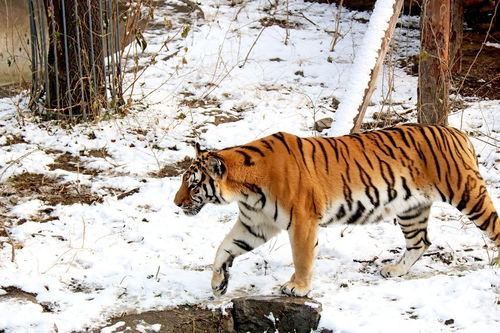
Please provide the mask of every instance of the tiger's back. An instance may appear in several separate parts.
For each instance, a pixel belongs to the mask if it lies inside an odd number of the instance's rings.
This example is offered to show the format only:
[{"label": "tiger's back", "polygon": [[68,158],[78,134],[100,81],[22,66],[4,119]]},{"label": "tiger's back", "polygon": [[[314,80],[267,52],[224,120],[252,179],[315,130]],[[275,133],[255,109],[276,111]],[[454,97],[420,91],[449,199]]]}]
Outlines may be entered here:
[{"label": "tiger's back", "polygon": [[[287,230],[290,236],[296,273],[282,288],[284,293],[303,297],[309,290],[317,238],[317,227],[334,223],[349,224],[361,224],[380,220],[391,215],[396,215],[406,241],[406,252],[397,264],[385,266],[381,272],[384,277],[404,275],[431,243],[426,232],[431,204],[436,201],[445,201],[457,207],[491,238],[500,250],[500,221],[480,174],[473,146],[465,134],[452,127],[412,125],[403,125],[386,129],[332,138],[303,138],[280,132],[244,145],[211,153],[224,165],[224,175],[216,182],[222,196],[227,201],[238,201],[240,212],[238,221],[219,249],[214,267],[219,268],[234,257],[259,246],[281,230]],[[213,288],[222,279],[214,273]],[[230,257],[219,253],[230,252]]]}]

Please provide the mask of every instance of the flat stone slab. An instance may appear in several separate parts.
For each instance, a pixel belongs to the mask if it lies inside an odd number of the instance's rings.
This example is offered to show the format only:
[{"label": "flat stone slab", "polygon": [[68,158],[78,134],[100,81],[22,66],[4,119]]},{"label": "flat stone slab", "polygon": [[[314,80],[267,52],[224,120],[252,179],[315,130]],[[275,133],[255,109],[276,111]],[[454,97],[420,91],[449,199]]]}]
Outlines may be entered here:
[{"label": "flat stone slab", "polygon": [[322,304],[310,298],[304,298],[280,296],[250,296],[232,299],[233,305],[232,313],[234,329],[237,332],[286,332],[309,333],[313,330],[317,329],[322,309]]}]

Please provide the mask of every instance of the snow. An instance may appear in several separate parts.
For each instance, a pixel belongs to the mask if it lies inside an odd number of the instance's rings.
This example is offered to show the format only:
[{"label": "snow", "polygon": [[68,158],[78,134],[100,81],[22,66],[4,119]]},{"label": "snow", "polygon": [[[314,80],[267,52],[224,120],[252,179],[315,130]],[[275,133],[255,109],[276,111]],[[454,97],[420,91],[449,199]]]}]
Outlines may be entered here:
[{"label": "snow", "polygon": [[500,43],[497,43],[487,42],[483,44],[486,46],[497,48],[500,48]]},{"label": "snow", "polygon": [[331,129],[327,132],[331,136],[335,136],[349,134],[354,125],[354,118],[357,114],[357,111],[363,102],[363,98],[369,82],[371,73],[375,66],[382,41],[389,26],[389,22],[394,11],[393,7],[397,0],[378,0],[375,4],[371,17],[360,47],[358,48],[344,93],[334,118]]},{"label": "snow", "polygon": [[[135,90],[136,108],[124,117],[64,129],[54,123],[40,123],[29,114],[25,95],[0,99],[0,181],[6,183],[11,176],[28,172],[61,177],[63,182],[77,186],[90,186],[91,191],[102,196],[102,203],[47,206],[41,199],[21,198],[6,212],[0,211],[0,218],[8,217],[10,236],[16,245],[15,260],[11,262],[12,249],[7,237],[0,237],[0,294],[12,286],[36,295],[36,302],[0,297],[0,331],[68,332],[105,327],[108,319],[121,314],[164,309],[184,304],[226,309],[233,298],[246,295],[279,294],[279,287],[294,272],[287,234],[283,233],[256,250],[235,260],[227,294],[216,299],[210,289],[211,265],[216,249],[236,217],[236,205],[206,207],[195,217],[186,217],[172,202],[181,177],[156,178],[152,175],[164,165],[174,163],[194,154],[192,144],[195,140],[209,148],[220,148],[244,143],[280,130],[304,136],[320,135],[311,129],[315,120],[332,115],[331,99],[340,97],[347,87],[362,79],[351,76],[350,69],[368,28],[360,19],[367,19],[370,14],[343,10],[340,25],[343,36],[332,53],[329,49],[336,10],[335,5],[288,1],[289,19],[297,25],[288,29],[288,42],[285,46],[286,29],[274,24],[263,29],[258,20],[273,13],[277,19],[286,19],[284,3],[270,9],[268,1],[243,2],[232,6],[220,1],[202,1],[205,21],[196,21],[186,39],[175,38],[166,49],[160,47],[175,31],[147,31],[148,52],[159,51],[156,64],[146,70]],[[398,257],[404,242],[401,232],[390,220],[374,225],[347,228],[339,226],[321,230],[311,297],[322,303],[321,328],[349,332],[395,332],[500,331],[500,271],[487,264],[496,252],[490,241],[454,208],[441,203],[433,208],[430,233],[433,244],[405,278],[383,279],[378,273],[384,262]],[[450,124],[462,128],[477,138],[473,140],[489,190],[498,209],[500,194],[499,156],[497,148],[500,130],[500,101],[467,100],[465,109],[450,115]],[[392,112],[405,112],[416,108],[416,78],[395,67]],[[83,166],[100,170],[97,176],[49,168],[57,155],[48,150],[57,150],[79,156]],[[418,53],[418,34],[404,24],[396,30],[395,41],[404,56]],[[388,82],[381,77],[366,116],[368,122],[374,113],[388,108],[383,101]],[[183,99],[213,98],[214,102],[205,106],[188,106]],[[105,149],[110,156],[106,158],[93,157],[84,153],[93,149]],[[7,136],[23,135],[25,143],[5,145]],[[239,117],[238,121],[212,124],[218,115]],[[33,217],[48,208],[52,219],[42,223]],[[155,11],[158,23],[171,14],[164,7]],[[136,193],[121,199],[115,194],[136,189]],[[124,328],[118,324],[104,330],[117,331]],[[419,19],[402,16],[403,23]],[[160,60],[178,50],[178,54],[166,60]]]}]

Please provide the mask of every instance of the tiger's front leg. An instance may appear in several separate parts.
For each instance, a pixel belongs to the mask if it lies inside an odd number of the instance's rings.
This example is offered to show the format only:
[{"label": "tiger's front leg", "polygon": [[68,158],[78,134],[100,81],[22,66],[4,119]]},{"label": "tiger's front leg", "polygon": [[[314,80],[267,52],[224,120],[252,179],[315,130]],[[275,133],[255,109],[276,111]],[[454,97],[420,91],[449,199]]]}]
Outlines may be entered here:
[{"label": "tiger's front leg", "polygon": [[291,244],[295,271],[290,280],[281,287],[281,292],[287,295],[292,296],[302,297],[307,295],[311,289],[311,283],[312,279],[314,262],[316,254],[318,225],[315,219],[301,219],[297,218],[294,222],[289,230],[289,236]]},{"label": "tiger's front leg", "polygon": [[256,226],[251,224],[250,221],[244,222],[239,218],[236,223],[218,248],[213,266],[213,272],[211,286],[214,294],[218,296],[225,294],[227,290],[229,278],[229,267],[231,267],[234,259],[238,256],[248,252],[261,245],[278,233],[279,229],[269,226],[262,225]]}]

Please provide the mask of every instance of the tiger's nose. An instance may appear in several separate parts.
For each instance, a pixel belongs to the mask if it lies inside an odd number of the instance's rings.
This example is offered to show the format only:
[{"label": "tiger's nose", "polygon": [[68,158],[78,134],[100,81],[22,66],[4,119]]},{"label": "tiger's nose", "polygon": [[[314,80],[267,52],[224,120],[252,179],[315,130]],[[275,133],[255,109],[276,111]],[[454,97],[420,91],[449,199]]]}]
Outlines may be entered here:
[{"label": "tiger's nose", "polygon": [[182,200],[180,200],[177,198],[174,199],[174,204],[179,207],[182,207],[183,205]]}]

